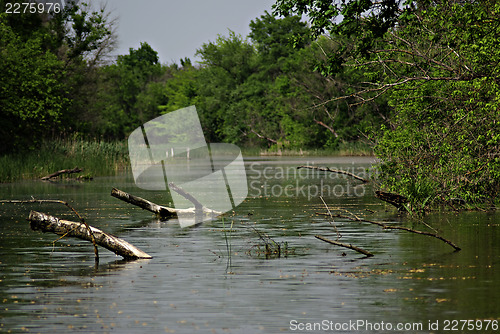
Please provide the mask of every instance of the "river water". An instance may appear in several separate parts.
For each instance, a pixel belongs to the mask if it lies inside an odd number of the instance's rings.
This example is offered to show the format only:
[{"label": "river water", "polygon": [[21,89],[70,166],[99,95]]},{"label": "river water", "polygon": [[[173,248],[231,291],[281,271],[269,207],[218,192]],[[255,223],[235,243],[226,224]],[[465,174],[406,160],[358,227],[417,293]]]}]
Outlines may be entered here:
[{"label": "river water", "polygon": [[[375,225],[315,214],[328,212],[320,197],[324,199],[332,213],[353,214],[363,218],[430,231],[421,223],[399,216],[396,210],[373,197],[373,186],[342,175],[294,169],[300,165],[312,164],[345,170],[366,177],[373,159],[367,158],[245,158],[249,195],[241,205],[221,218],[193,227],[181,228],[176,220],[161,222],[145,211],[110,196],[111,188],[115,187],[163,205],[170,205],[169,193],[142,190],[135,186],[131,174],[94,179],[90,182],[62,181],[57,182],[27,181],[0,185],[0,199],[59,199],[67,201],[92,225],[126,240],[154,257],[149,260],[125,261],[101,247],[99,264],[95,265],[91,243],[74,239],[63,239],[55,243],[57,235],[32,231],[26,219],[31,209],[71,220],[77,220],[66,207],[56,204],[1,204],[0,210],[0,332],[64,333],[69,331],[105,333],[239,333],[326,332],[337,333],[374,332],[413,332],[417,333],[442,332],[499,332],[500,306],[500,214],[483,212],[437,213],[425,217],[424,222],[463,249],[459,252],[435,238],[394,230],[384,230]],[[375,255],[368,258],[359,253],[317,240],[316,234],[336,241],[338,232],[341,237],[339,241],[366,249]]]}]

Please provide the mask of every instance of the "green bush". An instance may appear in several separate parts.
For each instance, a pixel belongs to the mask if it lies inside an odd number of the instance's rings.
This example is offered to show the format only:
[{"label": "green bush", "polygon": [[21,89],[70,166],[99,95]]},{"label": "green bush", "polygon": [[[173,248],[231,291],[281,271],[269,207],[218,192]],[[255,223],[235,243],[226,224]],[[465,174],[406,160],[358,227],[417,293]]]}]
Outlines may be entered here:
[{"label": "green bush", "polygon": [[498,199],[500,191],[500,122],[498,85],[494,79],[484,78],[470,81],[428,82],[416,82],[407,85],[406,90],[397,92],[392,95],[392,103],[396,111],[393,129],[385,129],[374,151],[381,160],[379,167],[381,184],[387,190],[407,196],[413,209],[443,203],[455,206],[459,203],[467,203],[473,205],[491,203]]}]

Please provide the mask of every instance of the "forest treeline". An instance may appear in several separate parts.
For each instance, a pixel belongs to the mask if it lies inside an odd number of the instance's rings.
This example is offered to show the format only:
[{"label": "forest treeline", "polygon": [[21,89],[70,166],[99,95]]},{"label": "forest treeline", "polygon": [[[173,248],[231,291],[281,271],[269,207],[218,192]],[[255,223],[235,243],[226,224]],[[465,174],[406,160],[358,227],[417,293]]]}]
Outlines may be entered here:
[{"label": "forest treeline", "polygon": [[[0,23],[0,101],[1,117],[0,139],[4,144],[0,150],[7,153],[36,148],[43,140],[65,137],[97,138],[107,140],[123,140],[138,126],[162,114],[191,105],[196,105],[207,140],[211,142],[229,142],[248,147],[304,149],[309,148],[335,148],[340,142],[357,141],[375,124],[379,124],[388,111],[384,103],[373,103],[369,106],[349,106],[348,101],[325,102],[333,97],[349,93],[349,86],[359,78],[354,70],[332,80],[313,70],[323,56],[322,51],[331,41],[327,38],[311,43],[307,25],[296,16],[277,18],[267,12],[250,23],[251,34],[245,37],[230,32],[200,46],[196,54],[202,61],[194,63],[187,57],[174,64],[160,64],[157,52],[145,41],[139,47],[130,49],[128,54],[109,59],[115,38],[113,31],[113,22],[105,10],[93,10],[83,3],[66,7],[59,13],[49,15],[29,14],[16,15],[2,13]],[[303,36],[292,44],[293,36]]]},{"label": "forest treeline", "polygon": [[[239,36],[230,31],[200,46],[196,55],[202,61],[194,63],[187,57],[174,64],[160,64],[157,52],[146,42],[115,59],[108,58],[115,41],[113,21],[105,10],[94,10],[82,3],[67,5],[60,13],[11,15],[0,13],[0,141],[0,154],[32,150],[48,139],[75,138],[122,141],[138,126],[158,116],[189,105],[196,105],[207,141],[235,143],[242,146],[272,149],[335,148],[341,143],[364,140],[371,142],[378,159],[377,187],[407,197],[407,208],[412,211],[443,204],[455,209],[480,203],[489,205],[498,200],[500,192],[500,36],[500,4],[492,1],[364,0],[342,1],[320,0],[277,0],[272,13],[267,12],[250,22],[250,36]],[[306,14],[308,25],[299,19]]]}]

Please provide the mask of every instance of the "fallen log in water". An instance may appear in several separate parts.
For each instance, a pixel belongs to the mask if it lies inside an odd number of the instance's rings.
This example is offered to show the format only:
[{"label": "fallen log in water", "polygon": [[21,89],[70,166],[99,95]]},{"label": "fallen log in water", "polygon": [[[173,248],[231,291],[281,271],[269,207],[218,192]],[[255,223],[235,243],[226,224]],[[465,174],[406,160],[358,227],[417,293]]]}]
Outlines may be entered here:
[{"label": "fallen log in water", "polygon": [[111,195],[112,196],[128,203],[134,205],[151,212],[156,214],[158,216],[163,219],[166,219],[177,216],[176,215],[175,209],[162,206],[159,205],[137,196],[132,195],[124,191],[120,190],[116,188],[112,188]]},{"label": "fallen log in water", "polygon": [[193,215],[200,213],[201,214],[207,214],[216,216],[223,213],[204,207],[196,199],[194,202],[192,196],[186,193],[177,186],[174,190],[178,192],[182,195],[182,193],[189,197],[183,196],[192,201],[195,207],[186,209],[178,209],[162,206],[137,196],[128,193],[117,188],[113,188],[110,195],[128,203],[149,211],[156,214],[160,219],[168,219],[180,214]]},{"label": "fallen log in water", "polygon": [[102,231],[94,227],[90,226],[90,231],[83,223],[64,220],[47,214],[35,211],[31,211],[28,219],[32,230],[39,230],[43,232],[51,232],[60,235],[78,238],[83,240],[92,241],[92,234],[96,243],[96,244],[105,248],[126,259],[150,259],[153,257],[142,251],[131,244],[117,237]]},{"label": "fallen log in water", "polygon": [[63,174],[68,174],[79,173],[83,170],[80,168],[76,167],[72,169],[66,169],[60,170],[51,174],[41,178],[43,180],[48,180],[56,177]]},{"label": "fallen log in water", "polygon": [[[79,219],[82,224],[91,232],[90,227],[80,215],[68,202],[60,200],[56,200],[46,199],[39,200],[32,197],[32,200],[0,200],[0,203],[17,203],[26,204],[41,203],[39,204],[48,203],[55,203],[62,204],[69,208]],[[98,262],[99,258],[98,250],[96,242],[94,237],[92,233],[90,233],[91,240],[93,244],[94,248],[95,258],[96,263]]]}]

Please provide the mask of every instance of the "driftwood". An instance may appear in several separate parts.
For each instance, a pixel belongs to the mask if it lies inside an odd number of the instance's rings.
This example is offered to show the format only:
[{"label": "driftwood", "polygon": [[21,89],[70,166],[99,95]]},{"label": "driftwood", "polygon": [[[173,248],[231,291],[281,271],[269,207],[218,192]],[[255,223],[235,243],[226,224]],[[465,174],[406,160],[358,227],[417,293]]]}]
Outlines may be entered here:
[{"label": "driftwood", "polygon": [[[417,234],[429,236],[436,238],[444,242],[452,247],[458,252],[462,249],[449,240],[441,236],[436,233],[429,232],[416,230],[406,227],[400,226],[395,226],[389,225],[379,222],[363,219],[362,219],[355,215],[352,216],[354,217],[343,215],[338,214],[334,216],[337,217],[347,219],[353,221],[364,222],[374,224],[379,226],[383,228],[383,229],[402,230]],[[323,213],[316,213],[322,215],[327,215],[329,214]]]},{"label": "driftwood", "polygon": [[[193,215],[200,213],[203,214],[219,215],[222,213],[205,207],[190,195],[185,192],[177,187],[172,189],[176,191],[182,195],[182,193],[189,197],[183,196],[192,201],[195,207],[186,209],[177,209],[163,206],[159,205],[137,196],[132,195],[116,188],[113,188],[110,195],[128,203],[149,211],[156,214],[159,218],[164,219],[168,219],[180,214]],[[173,185],[169,184],[171,187]]]},{"label": "driftwood", "polygon": [[66,169],[60,170],[56,172],[41,178],[43,180],[48,180],[56,177],[63,174],[68,174],[79,173],[83,170],[80,168],[76,167],[72,169]]},{"label": "driftwood", "polygon": [[43,200],[39,200],[32,197],[32,200],[0,200],[0,203],[26,204],[30,204],[37,203],[41,204],[48,203],[55,203],[62,204],[69,208],[79,219],[81,223],[85,226],[90,233],[91,240],[93,244],[94,248],[95,258],[96,263],[98,262],[99,258],[98,250],[95,238],[90,227],[74,208],[66,201],[58,200],[47,199]]},{"label": "driftwood", "polygon": [[352,173],[346,171],[335,169],[331,169],[328,167],[305,166],[298,166],[297,169],[305,168],[309,169],[313,169],[315,170],[329,172],[347,175],[352,177],[364,183],[368,183],[370,181]]},{"label": "driftwood", "polygon": [[315,238],[337,246],[344,247],[355,251],[363,254],[367,256],[368,257],[370,257],[375,256],[372,253],[356,246],[354,246],[351,244],[340,243],[340,242],[328,239],[319,235],[316,235]]},{"label": "driftwood", "polygon": [[161,206],[149,201],[137,196],[132,195],[116,188],[112,188],[111,195],[112,196],[128,203],[139,207],[150,212],[154,213],[162,219],[166,219],[177,216],[176,215],[175,209]]},{"label": "driftwood", "polygon": [[152,257],[129,243],[117,237],[102,231],[94,227],[90,226],[90,231],[85,225],[78,222],[74,222],[60,219],[56,217],[35,211],[31,211],[28,219],[32,230],[39,230],[43,232],[51,232],[57,234],[89,241],[94,237],[97,244],[121,256],[126,259],[151,259]]}]

